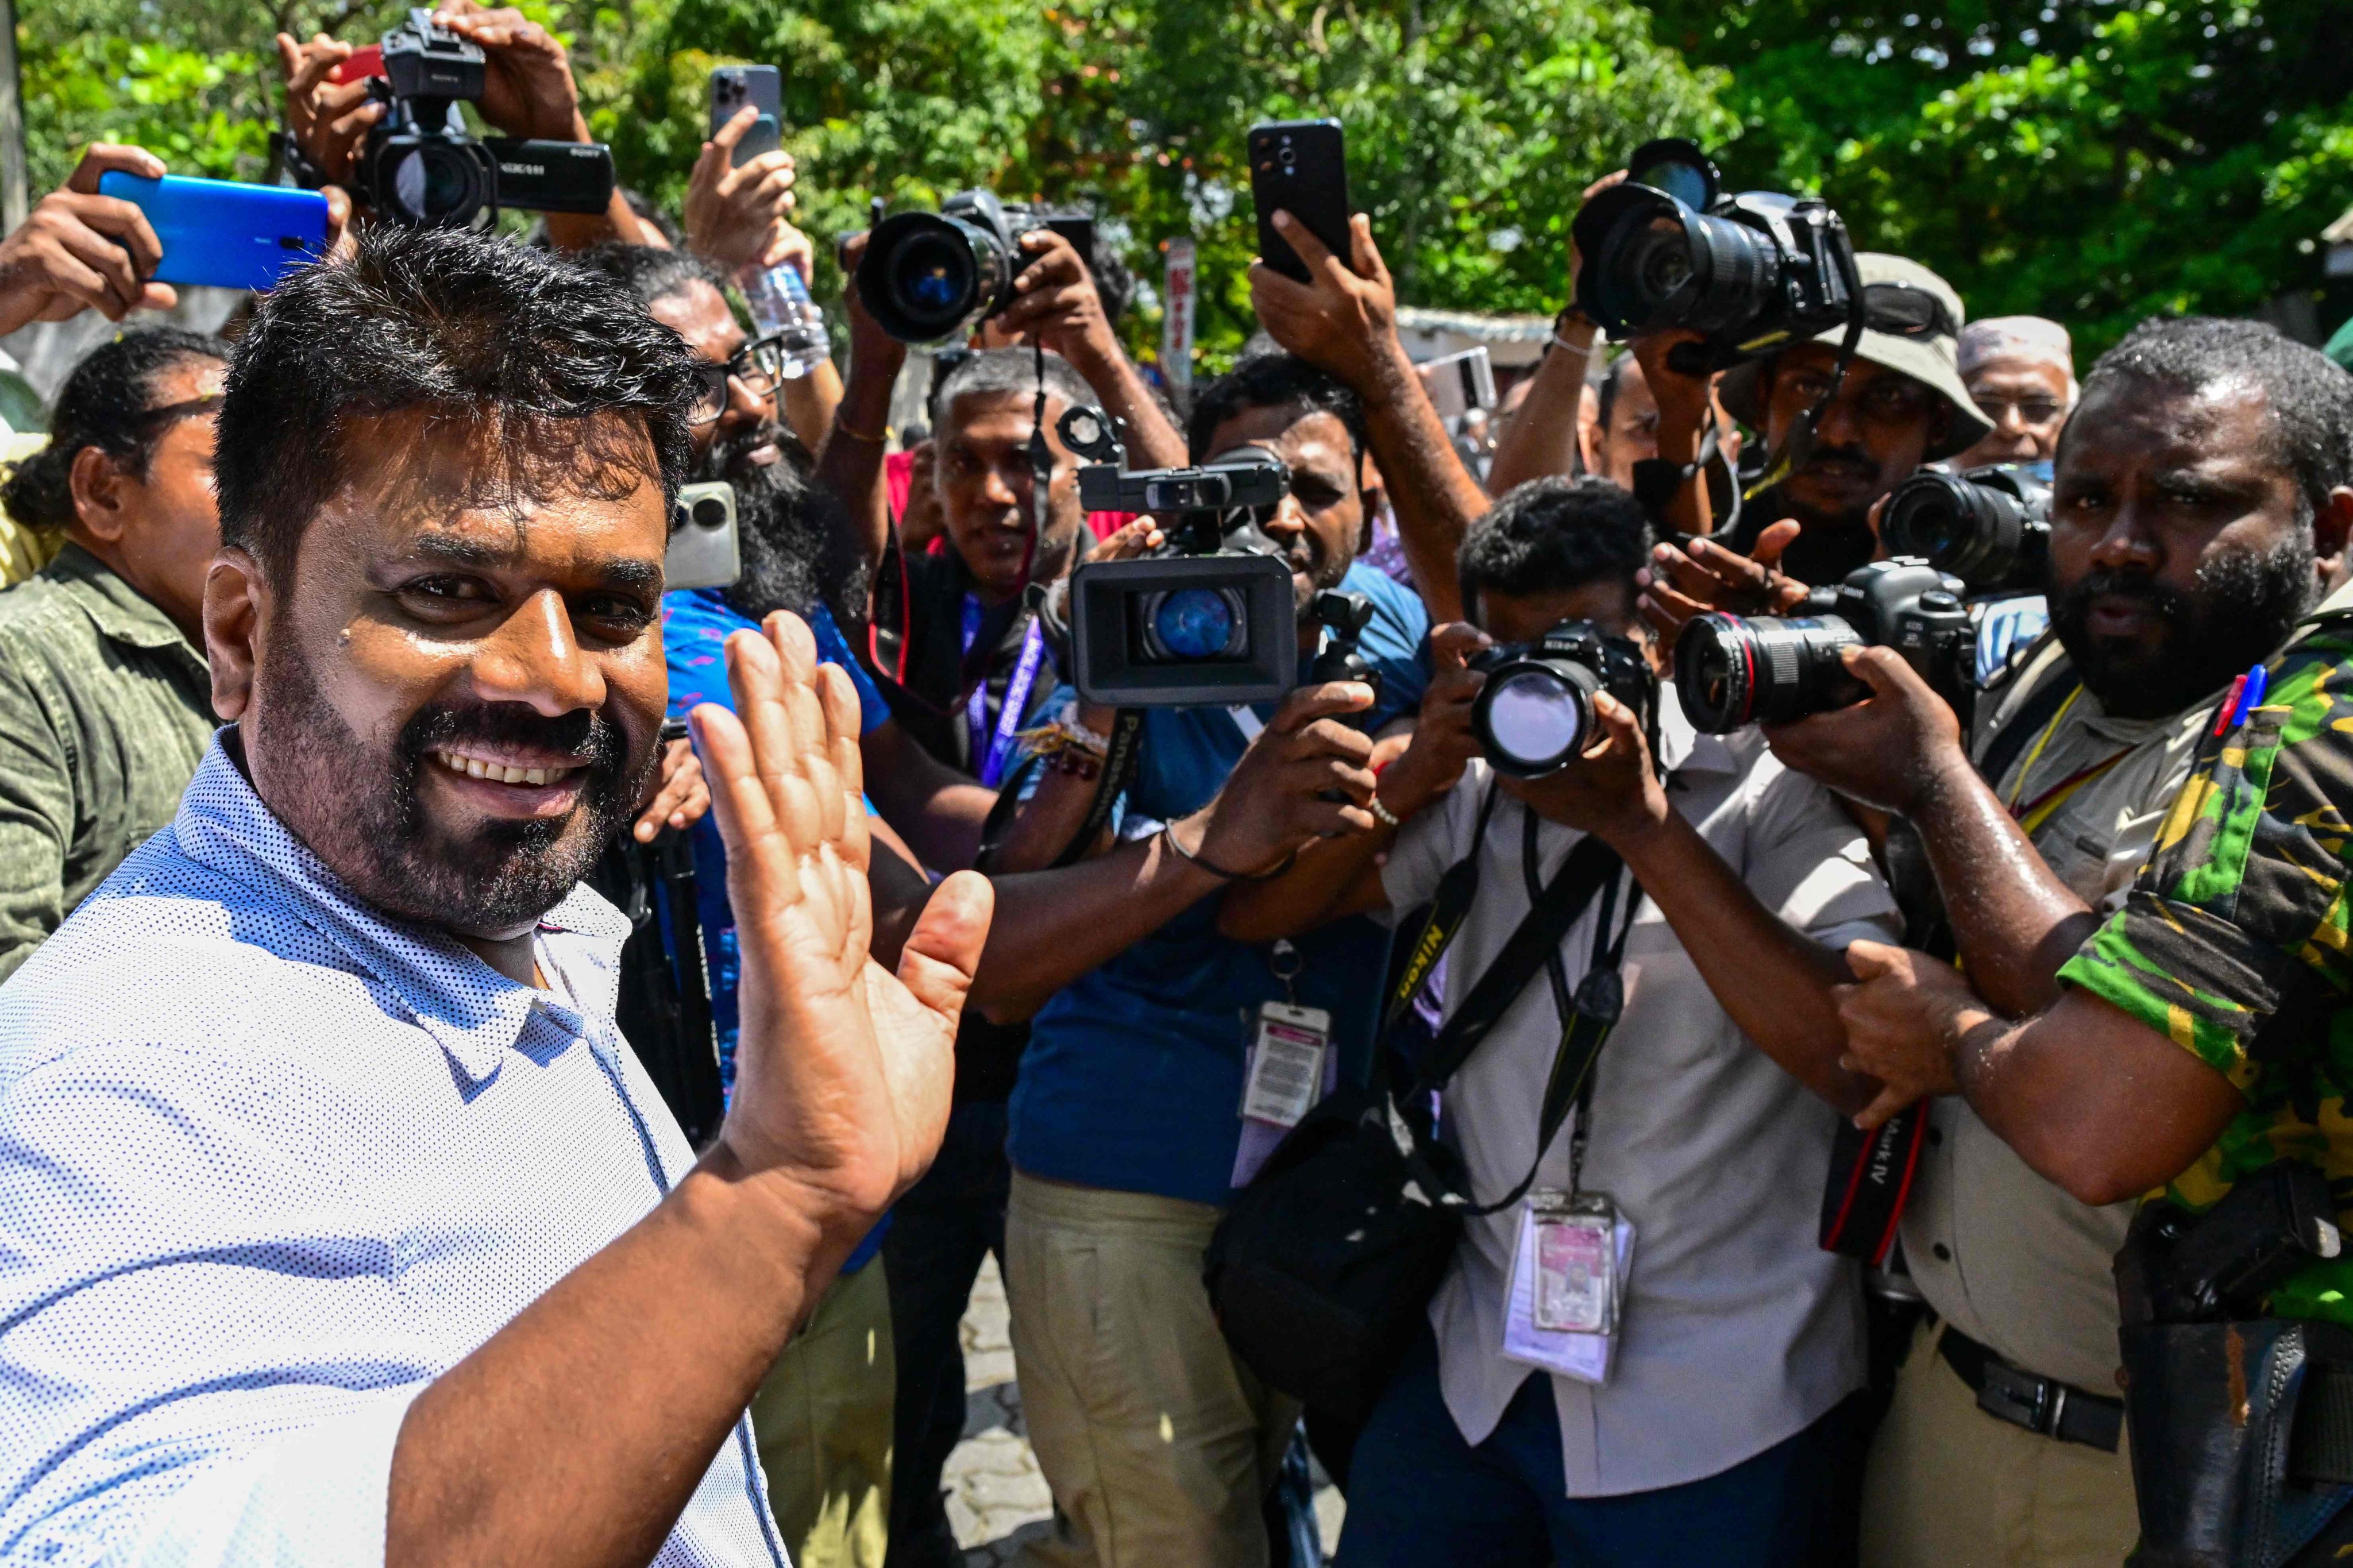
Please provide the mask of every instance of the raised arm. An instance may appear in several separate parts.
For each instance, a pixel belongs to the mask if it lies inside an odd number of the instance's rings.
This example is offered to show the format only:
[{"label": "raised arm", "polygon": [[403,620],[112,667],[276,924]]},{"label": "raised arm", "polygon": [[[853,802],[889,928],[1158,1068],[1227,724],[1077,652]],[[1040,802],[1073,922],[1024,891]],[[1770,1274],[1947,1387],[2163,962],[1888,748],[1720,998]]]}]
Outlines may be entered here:
[{"label": "raised arm", "polygon": [[[1540,363],[1528,396],[1497,440],[1488,476],[1490,491],[1498,496],[1530,479],[1574,473],[1585,380],[1599,331],[1577,302],[1582,258],[1572,238],[1568,250],[1568,302],[1555,319],[1552,342]],[[1587,187],[1580,199],[1588,200],[1627,179],[1627,171],[1619,170]]]},{"label": "raised arm", "polygon": [[1118,421],[1130,468],[1178,467],[1187,463],[1186,443],[1155,395],[1129,359],[1111,326],[1092,273],[1069,239],[1050,230],[1039,229],[1021,236],[1019,244],[1033,258],[1014,279],[1015,300],[991,325],[999,331],[1039,342],[1071,363],[1096,394],[1105,413]]},{"label": "raised arm", "polygon": [[857,556],[879,569],[868,572],[869,601],[863,611],[871,621],[873,584],[880,579],[879,567],[889,546],[891,520],[882,468],[892,394],[907,355],[906,345],[886,334],[862,305],[854,278],[869,236],[860,233],[842,241],[841,271],[851,280],[844,294],[844,309],[849,329],[851,361],[849,381],[817,461],[817,478],[842,504],[853,536],[848,542]]},{"label": "raised arm", "polygon": [[1455,450],[1396,331],[1396,289],[1372,238],[1367,216],[1352,217],[1353,267],[1335,257],[1288,213],[1277,213],[1272,220],[1309,269],[1312,283],[1302,284],[1254,261],[1250,273],[1253,307],[1271,335],[1282,346],[1335,375],[1356,393],[1364,405],[1372,450],[1394,509],[1408,564],[1433,622],[1457,621],[1463,616],[1455,562],[1469,525],[1488,510],[1489,500]]},{"label": "raised arm", "polygon": [[715,1144],[656,1210],[577,1268],[414,1400],[392,1456],[384,1560],[394,1568],[461,1562],[524,1562],[572,1568],[632,1568],[651,1559],[778,1352],[876,1215],[929,1164],[947,1117],[956,1017],[990,921],[988,884],[966,873],[942,884],[910,936],[896,976],[871,961],[866,817],[860,806],[856,698],[846,676],[819,670],[807,627],[780,614],[763,635],[738,632],[726,646],[738,714],[707,704],[692,715],[728,851],[730,896],[740,915],[743,1026],[735,1095]]}]

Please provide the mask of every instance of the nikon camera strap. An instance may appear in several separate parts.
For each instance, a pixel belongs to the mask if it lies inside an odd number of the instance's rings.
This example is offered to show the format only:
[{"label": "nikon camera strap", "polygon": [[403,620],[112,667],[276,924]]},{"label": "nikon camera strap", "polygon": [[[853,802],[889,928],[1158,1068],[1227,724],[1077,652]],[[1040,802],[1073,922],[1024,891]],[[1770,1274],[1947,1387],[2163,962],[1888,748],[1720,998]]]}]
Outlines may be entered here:
[{"label": "nikon camera strap", "polygon": [[[1590,1084],[1593,1067],[1623,1005],[1617,972],[1625,935],[1609,936],[1622,860],[1603,840],[1589,834],[1576,846],[1453,1014],[1418,1055],[1414,1082],[1402,1098],[1410,1106],[1448,1081],[1466,1062],[1540,970],[1558,963],[1560,944],[1597,894],[1607,892],[1595,964],[1562,1008],[1562,1031],[1540,1109],[1536,1157],[1524,1177],[1502,1198],[1461,1210],[1471,1217],[1501,1212],[1524,1196],[1569,1106]],[[1479,857],[1497,795],[1491,784],[1468,855],[1447,870],[1388,1001],[1378,1062],[1385,1063],[1393,1033],[1404,1023],[1414,998],[1458,933],[1476,896]],[[1532,854],[1538,819],[1527,812],[1527,851]],[[1640,896],[1629,894],[1627,926]],[[1555,976],[1566,992],[1565,974]]]}]

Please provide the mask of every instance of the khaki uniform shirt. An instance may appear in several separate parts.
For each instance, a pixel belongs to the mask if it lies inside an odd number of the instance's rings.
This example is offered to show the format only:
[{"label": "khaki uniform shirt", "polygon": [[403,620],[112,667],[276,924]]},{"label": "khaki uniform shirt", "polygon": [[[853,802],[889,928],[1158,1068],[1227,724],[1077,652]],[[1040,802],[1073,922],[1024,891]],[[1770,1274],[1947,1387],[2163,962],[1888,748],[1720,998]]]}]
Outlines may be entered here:
[{"label": "khaki uniform shirt", "polygon": [[[1927,1143],[1901,1227],[1905,1262],[1927,1303],[1961,1332],[2031,1371],[2098,1394],[2116,1393],[2118,1315],[2111,1267],[2136,1205],[2130,1202],[2094,1209],[2036,1173],[1956,1095],[1933,1101]],[[2028,742],[1994,785],[2004,804],[2027,807],[2078,771],[2124,751],[2124,760],[2074,791],[2030,836],[2060,881],[2104,916],[2121,907],[2213,719],[2213,700],[2164,720],[2111,718],[2089,691],[2083,691]],[[1974,749],[1981,755],[1993,735],[2045,682],[2074,679],[2055,640],[2040,652],[1978,722]]]},{"label": "khaki uniform shirt", "polygon": [[69,543],[47,567],[0,595],[0,980],[12,973],[132,848],[173,821],[182,795],[216,729],[206,662],[171,619],[89,552]]}]

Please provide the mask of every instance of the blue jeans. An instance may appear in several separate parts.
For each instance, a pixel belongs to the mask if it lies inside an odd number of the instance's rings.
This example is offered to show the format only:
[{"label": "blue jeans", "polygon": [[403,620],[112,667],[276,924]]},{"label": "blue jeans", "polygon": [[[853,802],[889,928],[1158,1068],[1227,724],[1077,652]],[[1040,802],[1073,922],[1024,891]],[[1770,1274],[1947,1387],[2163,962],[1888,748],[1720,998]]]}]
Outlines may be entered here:
[{"label": "blue jeans", "polygon": [[1007,1114],[1003,1102],[974,1101],[955,1106],[939,1155],[928,1172],[893,1207],[892,1229],[883,1241],[898,1368],[889,1568],[961,1568],[963,1558],[946,1517],[941,1489],[943,1467],[964,1434],[965,1416],[965,1367],[959,1325],[984,1257],[994,1252],[1002,1259],[1009,1170],[1004,1152]]},{"label": "blue jeans", "polygon": [[1441,1398],[1435,1343],[1426,1329],[1416,1350],[1383,1395],[1355,1447],[1335,1568],[1442,1568],[1474,1563],[1484,1568],[1655,1568],[1658,1564],[1705,1563],[1712,1568],[1799,1568],[1813,1561],[1814,1536],[1830,1473],[1851,1452],[1842,1408],[1733,1468],[1704,1479],[1644,1492],[1581,1500],[1564,1496],[1563,1461],[1551,1379],[1532,1370],[1493,1433],[1474,1448],[1462,1438]]}]

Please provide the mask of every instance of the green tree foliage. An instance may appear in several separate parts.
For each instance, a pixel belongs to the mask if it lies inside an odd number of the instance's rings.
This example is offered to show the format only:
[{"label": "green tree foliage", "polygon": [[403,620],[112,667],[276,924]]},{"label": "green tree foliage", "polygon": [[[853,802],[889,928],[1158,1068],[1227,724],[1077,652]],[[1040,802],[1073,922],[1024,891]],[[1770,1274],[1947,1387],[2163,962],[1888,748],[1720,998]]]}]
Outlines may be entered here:
[{"label": "green tree foliage", "polygon": [[1945,272],[1978,314],[2031,311],[2069,322],[2085,353],[2098,352],[2145,315],[2160,311],[2252,312],[2283,290],[2318,287],[2313,237],[2353,199],[2353,9],[2339,0],[2276,0],[2241,5],[2165,0],[2123,5],[2066,0],[1965,0],[1943,6],[1795,0],[1763,7],[1726,0],[1664,0],[1654,8],[1660,38],[1731,73],[1725,99],[1744,124],[1725,157],[1735,182],[1817,189],[1842,210],[1863,244],[1911,253]]}]

